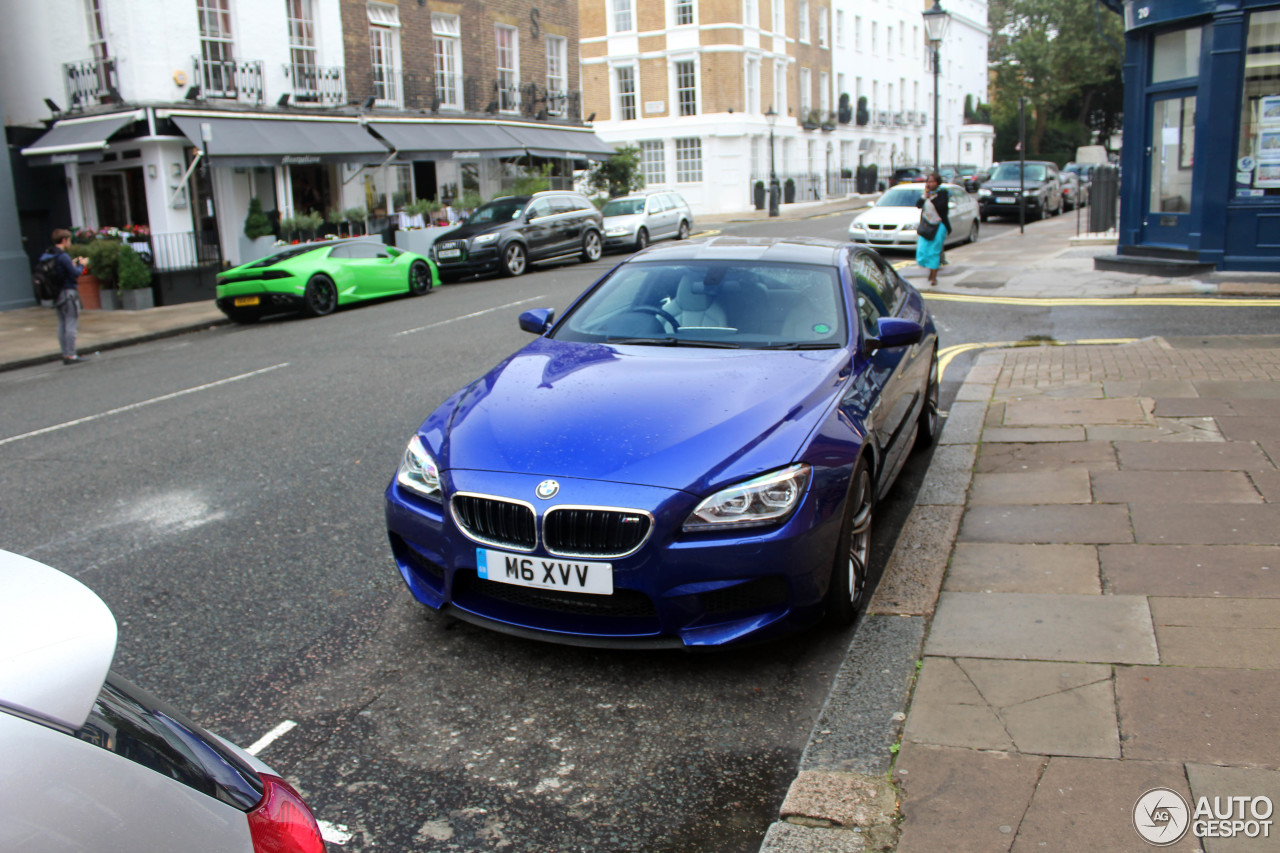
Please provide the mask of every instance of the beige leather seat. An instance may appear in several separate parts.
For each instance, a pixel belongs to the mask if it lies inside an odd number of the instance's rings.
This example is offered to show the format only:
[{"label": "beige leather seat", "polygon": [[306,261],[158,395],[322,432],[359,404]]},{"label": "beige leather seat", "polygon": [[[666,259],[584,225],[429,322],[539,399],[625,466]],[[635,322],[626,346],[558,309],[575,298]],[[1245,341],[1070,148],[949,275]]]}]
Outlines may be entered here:
[{"label": "beige leather seat", "polygon": [[725,310],[717,303],[715,294],[708,289],[702,279],[694,279],[686,275],[678,285],[674,297],[666,301],[662,307],[665,311],[675,317],[681,327],[724,327],[728,325]]}]

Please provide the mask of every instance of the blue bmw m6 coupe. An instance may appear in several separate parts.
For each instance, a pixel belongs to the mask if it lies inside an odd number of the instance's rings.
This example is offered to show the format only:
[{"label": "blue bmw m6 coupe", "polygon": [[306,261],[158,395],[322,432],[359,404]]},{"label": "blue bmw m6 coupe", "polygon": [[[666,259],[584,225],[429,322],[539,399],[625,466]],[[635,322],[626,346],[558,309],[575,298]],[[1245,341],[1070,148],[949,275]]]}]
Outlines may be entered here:
[{"label": "blue bmw m6 coupe", "polygon": [[894,481],[912,447],[930,445],[938,429],[937,331],[919,293],[867,247],[817,240],[720,238],[652,247],[618,265],[573,302],[558,321],[549,308],[525,311],[518,323],[538,338],[445,401],[414,433],[384,497],[393,558],[417,600],[466,621],[515,635],[585,646],[708,647],[776,636],[827,617],[837,623],[852,623],[867,597],[870,536],[875,505]]}]

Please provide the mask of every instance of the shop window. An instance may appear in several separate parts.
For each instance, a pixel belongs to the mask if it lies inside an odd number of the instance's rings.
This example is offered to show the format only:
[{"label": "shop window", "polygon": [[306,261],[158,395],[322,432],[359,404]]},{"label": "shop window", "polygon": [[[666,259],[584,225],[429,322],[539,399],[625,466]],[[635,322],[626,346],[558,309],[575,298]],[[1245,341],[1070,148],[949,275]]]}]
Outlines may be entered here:
[{"label": "shop window", "polygon": [[1235,176],[1235,197],[1280,197],[1280,10],[1250,14],[1246,52],[1241,119]]}]

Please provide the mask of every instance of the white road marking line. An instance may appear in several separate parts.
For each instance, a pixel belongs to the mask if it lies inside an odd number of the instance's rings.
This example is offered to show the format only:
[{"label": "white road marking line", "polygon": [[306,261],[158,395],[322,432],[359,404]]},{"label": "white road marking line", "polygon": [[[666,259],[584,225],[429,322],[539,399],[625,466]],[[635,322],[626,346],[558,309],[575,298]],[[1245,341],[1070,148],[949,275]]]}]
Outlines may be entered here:
[{"label": "white road marking line", "polygon": [[263,736],[245,750],[251,755],[256,756],[270,745],[276,740],[290,731],[297,726],[297,722],[290,720],[285,720]]},{"label": "white road marking line", "polygon": [[501,305],[442,321],[423,326],[394,333],[391,337],[398,337],[438,327],[458,321],[476,317],[489,313],[521,305],[526,303],[548,298],[545,294]]},{"label": "white road marking line", "polygon": [[354,836],[345,825],[331,823],[327,821],[317,819],[317,823],[324,841],[341,846],[346,844]]},{"label": "white road marking line", "polygon": [[286,362],[202,385],[174,392],[92,415],[18,435],[0,439],[0,446],[14,442],[102,419],[112,415],[124,413],[150,405],[206,390],[289,366]]}]

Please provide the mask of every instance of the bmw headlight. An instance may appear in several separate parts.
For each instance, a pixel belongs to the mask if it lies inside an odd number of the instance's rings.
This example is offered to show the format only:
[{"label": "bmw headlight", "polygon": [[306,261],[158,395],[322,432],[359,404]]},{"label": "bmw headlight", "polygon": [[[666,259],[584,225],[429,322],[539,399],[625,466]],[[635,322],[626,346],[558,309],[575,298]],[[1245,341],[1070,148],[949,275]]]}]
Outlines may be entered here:
[{"label": "bmw headlight", "polygon": [[981,198],[985,197],[989,197],[992,195],[992,191],[987,188],[979,188],[977,195]]},{"label": "bmw headlight", "polygon": [[410,441],[396,475],[396,481],[399,485],[433,501],[442,502],[442,497],[439,469],[434,459],[423,445],[419,437],[415,435]]},{"label": "bmw headlight", "polygon": [[499,238],[499,233],[496,232],[479,235],[473,238],[472,243],[476,246],[486,245],[495,241]]},{"label": "bmw headlight", "polygon": [[902,228],[903,231],[915,231],[917,227],[917,222],[908,222],[903,225]]},{"label": "bmw headlight", "polygon": [[703,500],[691,514],[682,527],[684,532],[693,532],[762,526],[778,523],[788,518],[798,505],[808,485],[811,474],[810,466],[802,463],[731,486]]}]

